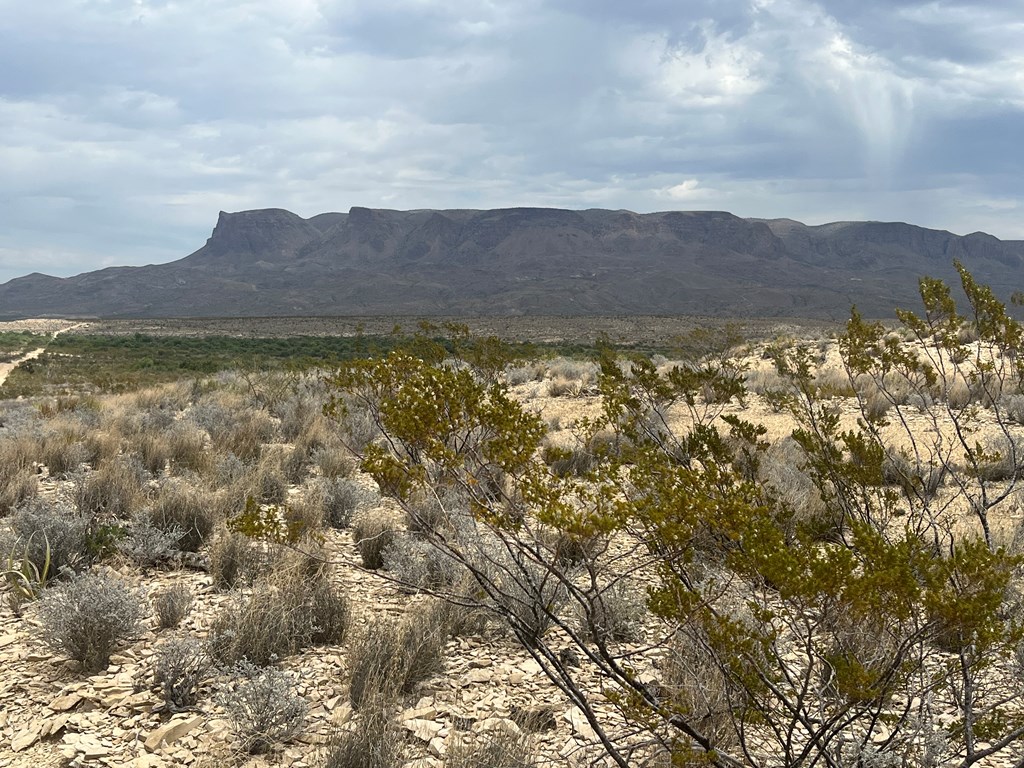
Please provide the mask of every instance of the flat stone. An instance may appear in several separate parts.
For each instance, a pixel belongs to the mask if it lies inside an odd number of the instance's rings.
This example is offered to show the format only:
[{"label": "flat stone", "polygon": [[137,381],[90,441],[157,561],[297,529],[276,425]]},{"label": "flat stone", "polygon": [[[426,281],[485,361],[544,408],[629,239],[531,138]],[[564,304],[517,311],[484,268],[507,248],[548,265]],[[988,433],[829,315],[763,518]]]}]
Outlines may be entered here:
[{"label": "flat stone", "polygon": [[579,708],[574,706],[564,713],[563,718],[572,726],[573,732],[586,739],[595,739],[596,735],[583,713]]},{"label": "flat stone", "polygon": [[29,747],[37,741],[40,736],[42,725],[37,722],[20,732],[12,739],[11,748],[13,752],[19,752]]},{"label": "flat stone", "polygon": [[447,747],[445,740],[439,737],[435,737],[428,742],[428,751],[432,756],[443,759],[446,753]]},{"label": "flat stone", "polygon": [[463,677],[464,684],[485,683],[491,682],[492,678],[492,673],[483,669],[473,669]]},{"label": "flat stone", "polygon": [[440,724],[430,720],[420,719],[414,719],[403,722],[405,728],[414,734],[421,741],[429,743],[439,733],[443,726]]},{"label": "flat stone", "polygon": [[77,693],[71,693],[60,696],[49,703],[48,707],[55,712],[63,712],[72,709],[83,700],[83,697]]},{"label": "flat stone", "polygon": [[400,719],[403,721],[419,719],[428,720],[434,720],[437,716],[437,710],[432,706],[426,706],[428,707],[406,709],[402,714]]},{"label": "flat stone", "polygon": [[518,725],[511,719],[491,717],[472,724],[472,731],[478,734],[490,731],[505,731],[514,735],[518,736],[522,735],[522,731]]},{"label": "flat stone", "polygon": [[144,743],[145,749],[150,752],[154,752],[164,744],[170,745],[202,723],[203,718],[200,714],[183,720],[173,720],[159,727],[150,733]]}]

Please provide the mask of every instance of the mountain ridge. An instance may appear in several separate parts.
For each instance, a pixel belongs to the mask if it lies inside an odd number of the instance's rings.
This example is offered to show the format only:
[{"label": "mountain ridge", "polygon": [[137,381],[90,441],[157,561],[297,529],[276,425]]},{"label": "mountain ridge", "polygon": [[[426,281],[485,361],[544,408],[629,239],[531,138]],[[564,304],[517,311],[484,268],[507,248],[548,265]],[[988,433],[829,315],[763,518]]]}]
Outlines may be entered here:
[{"label": "mountain ridge", "polygon": [[924,274],[955,281],[954,260],[961,260],[980,280],[1006,296],[1024,283],[1024,241],[1001,240],[983,232],[960,235],[899,222],[849,221],[808,226],[792,219],[745,219],[725,211],[666,211],[642,214],[624,210],[535,208],[390,210],[355,206],[347,212],[326,212],[306,219],[279,207],[220,214],[206,244],[181,259],[164,264],[108,268],[65,278],[34,273],[0,284],[0,319],[48,315],[116,317],[363,315],[693,315],[843,318],[854,303],[868,316],[889,317],[896,306],[916,307],[917,280]]}]

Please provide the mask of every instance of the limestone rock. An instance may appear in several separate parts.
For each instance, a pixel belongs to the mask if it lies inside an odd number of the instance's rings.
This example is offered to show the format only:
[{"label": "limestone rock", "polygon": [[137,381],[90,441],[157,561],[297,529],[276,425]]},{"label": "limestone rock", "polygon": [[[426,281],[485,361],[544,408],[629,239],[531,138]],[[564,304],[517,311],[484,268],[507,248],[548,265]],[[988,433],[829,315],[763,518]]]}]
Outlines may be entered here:
[{"label": "limestone rock", "polygon": [[406,728],[422,741],[428,743],[437,736],[443,726],[440,724],[430,720],[420,719],[411,719],[403,723]]},{"label": "limestone rock", "polygon": [[183,720],[173,720],[152,731],[145,741],[144,745],[147,751],[154,752],[164,744],[170,745],[202,723],[203,718],[200,714]]}]

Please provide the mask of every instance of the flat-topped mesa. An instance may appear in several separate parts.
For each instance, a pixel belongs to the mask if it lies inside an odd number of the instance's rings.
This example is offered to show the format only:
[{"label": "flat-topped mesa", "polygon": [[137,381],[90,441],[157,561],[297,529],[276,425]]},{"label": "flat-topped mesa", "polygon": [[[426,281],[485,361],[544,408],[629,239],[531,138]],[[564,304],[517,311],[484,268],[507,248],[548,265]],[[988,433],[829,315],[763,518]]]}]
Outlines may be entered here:
[{"label": "flat-topped mesa", "polygon": [[897,222],[843,222],[810,227],[790,219],[745,219],[725,211],[670,211],[642,214],[623,210],[538,208],[389,210],[354,206],[346,213],[325,213],[306,219],[281,208],[222,213],[206,245],[179,261],[143,267],[116,267],[67,278],[32,275],[0,285],[0,319],[61,314],[113,317],[384,315],[457,316],[488,315],[708,315],[844,319],[853,303],[867,316],[890,317],[896,306],[917,306],[918,279],[926,274],[956,283],[953,260],[960,258],[976,277],[1006,299],[1024,283],[1024,244],[978,233],[962,236]]},{"label": "flat-topped mesa", "polygon": [[220,212],[217,224],[202,250],[205,257],[231,262],[260,261],[285,261],[293,259],[301,247],[320,238],[321,232],[315,225],[295,214],[283,209],[262,209],[234,213]]}]

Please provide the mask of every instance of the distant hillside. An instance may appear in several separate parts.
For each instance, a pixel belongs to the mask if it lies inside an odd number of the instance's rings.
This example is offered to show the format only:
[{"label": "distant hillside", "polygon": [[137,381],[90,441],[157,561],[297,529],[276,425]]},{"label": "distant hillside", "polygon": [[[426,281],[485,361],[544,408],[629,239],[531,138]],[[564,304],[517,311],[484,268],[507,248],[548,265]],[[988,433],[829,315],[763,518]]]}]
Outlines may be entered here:
[{"label": "distant hillside", "polygon": [[953,259],[959,259],[1003,297],[1024,286],[1024,241],[1002,241],[981,232],[963,236],[901,223],[843,222],[811,227],[792,220],[743,219],[726,212],[671,212],[638,214],[626,211],[525,208],[490,210],[379,210],[356,207],[346,213],[325,213],[307,220],[281,209],[223,213],[205,246],[179,261],[160,265],[110,268],[63,279],[35,273],[0,285],[0,319],[51,315],[117,317],[365,315],[693,315],[843,318],[854,303],[867,315],[890,317],[895,306],[917,307],[917,279],[925,274],[954,280]]}]

